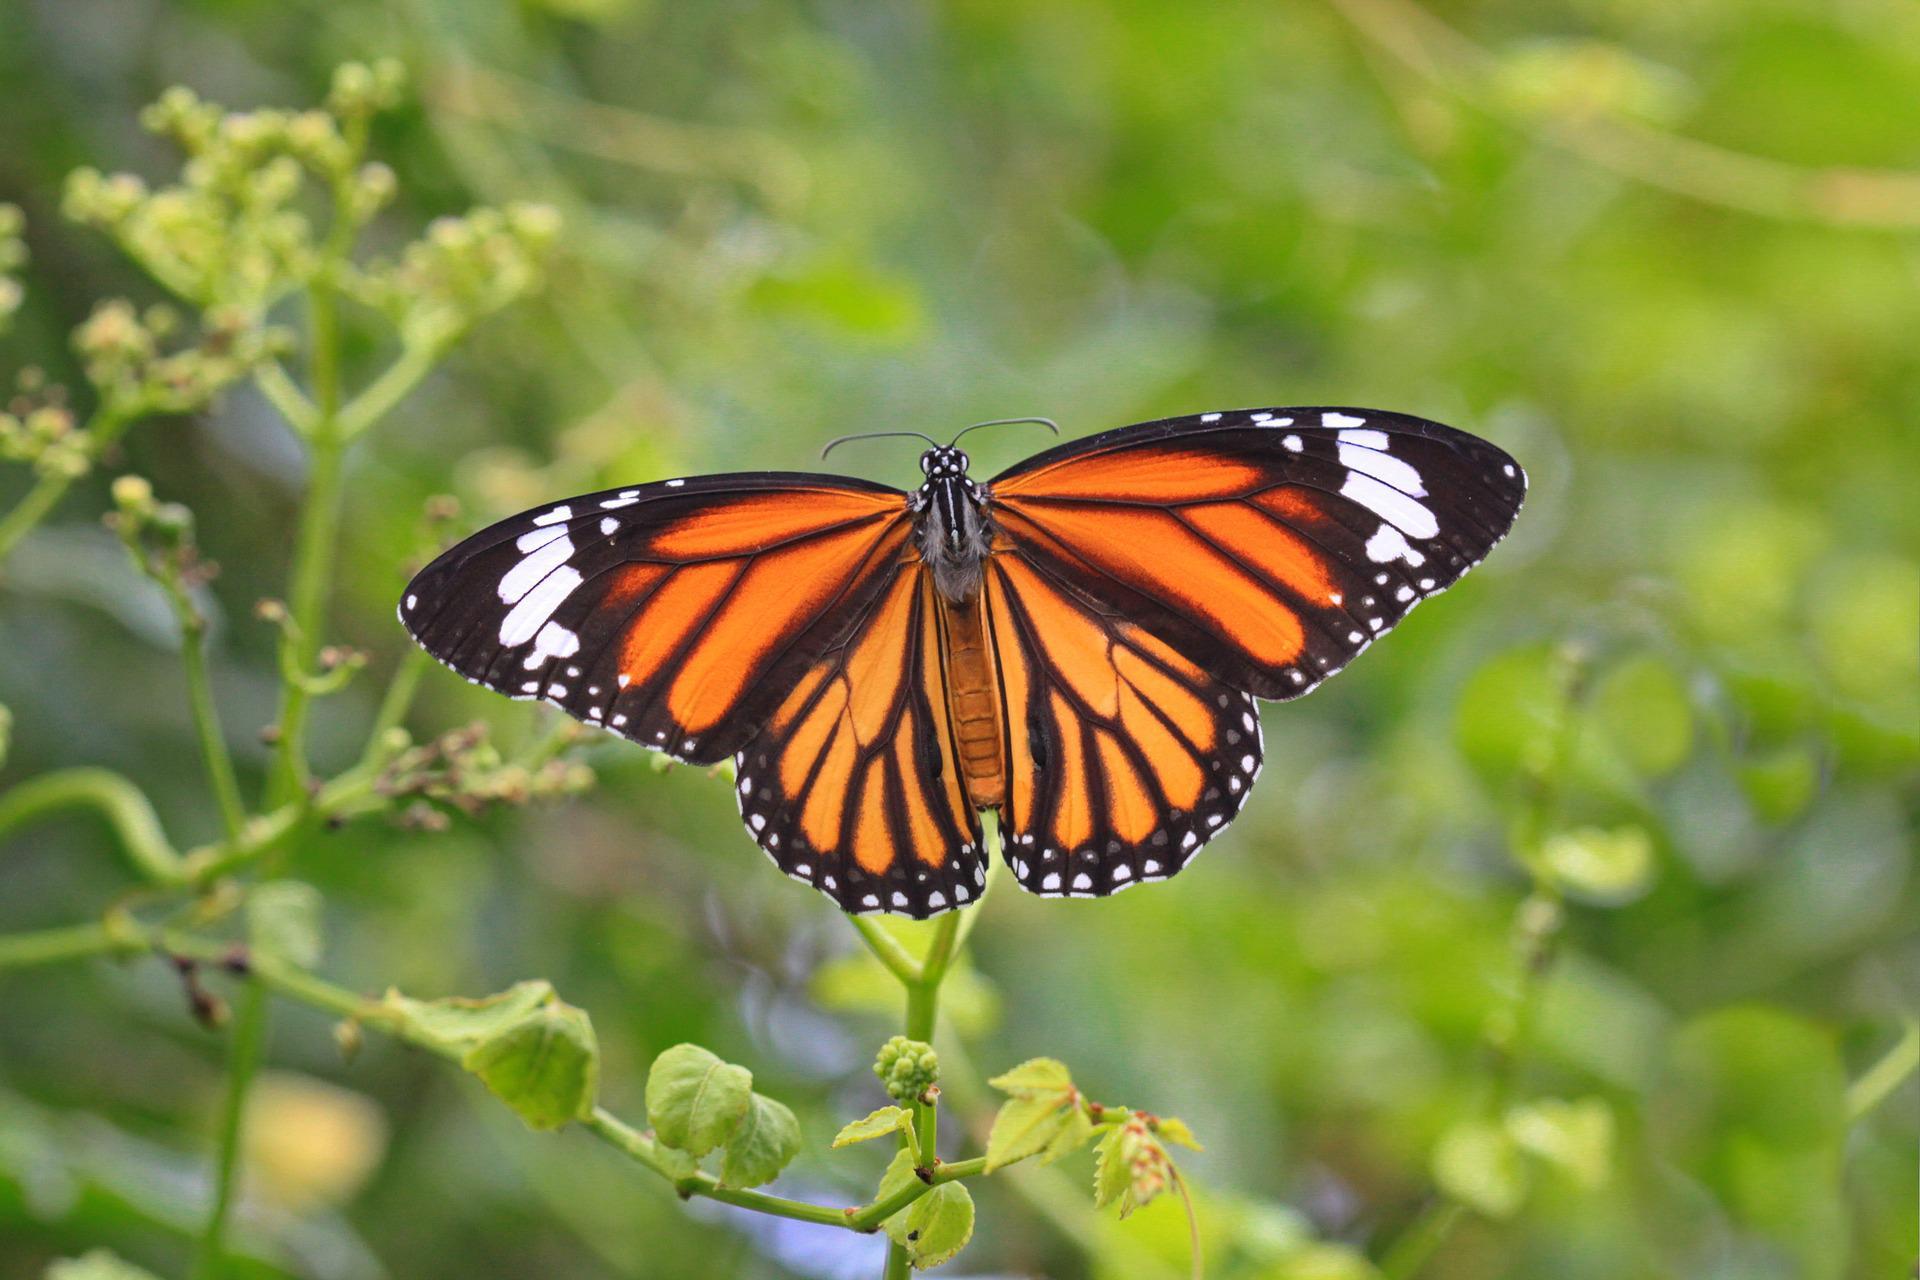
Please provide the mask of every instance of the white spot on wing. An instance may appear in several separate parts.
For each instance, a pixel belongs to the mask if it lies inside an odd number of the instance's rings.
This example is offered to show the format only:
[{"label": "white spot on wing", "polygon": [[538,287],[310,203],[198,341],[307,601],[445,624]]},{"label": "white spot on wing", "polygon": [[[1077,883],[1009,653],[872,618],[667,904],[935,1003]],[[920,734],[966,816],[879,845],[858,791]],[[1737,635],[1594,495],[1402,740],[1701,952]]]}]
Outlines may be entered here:
[{"label": "white spot on wing", "polygon": [[1221,413],[1216,412],[1214,413],[1207,413],[1200,416],[1201,423],[1210,423],[1218,421],[1222,417]]},{"label": "white spot on wing", "polygon": [[1322,425],[1328,427],[1343,428],[1364,426],[1365,418],[1331,411],[1322,414]]},{"label": "white spot on wing", "polygon": [[533,524],[543,526],[560,523],[570,518],[572,513],[569,506],[563,504],[540,516],[535,518]]},{"label": "white spot on wing", "polygon": [[1377,563],[1385,563],[1397,559],[1403,560],[1410,566],[1418,566],[1424,563],[1425,555],[1410,546],[1401,530],[1388,523],[1383,523],[1372,537],[1366,542],[1365,547],[1369,559]]},{"label": "white spot on wing", "polygon": [[1362,504],[1384,520],[1396,526],[1407,535],[1422,539],[1434,538],[1438,532],[1437,520],[1429,509],[1410,496],[1370,475],[1355,471],[1350,471],[1340,491],[1342,495]]},{"label": "white spot on wing", "polygon": [[[1419,472],[1403,460],[1389,454],[1355,444],[1342,442],[1337,448],[1340,462],[1351,470],[1372,476],[1414,497],[1426,496],[1426,491]],[[1342,438],[1359,435],[1380,435],[1372,432],[1341,432]]]},{"label": "white spot on wing", "polygon": [[686,483],[684,479],[673,479],[665,482],[666,487],[671,488],[677,488],[682,486]]},{"label": "white spot on wing", "polygon": [[498,588],[498,594],[502,602],[511,604],[519,601],[551,573],[565,562],[575,548],[563,531],[527,555],[501,578]]},{"label": "white spot on wing", "polygon": [[1303,443],[1301,437],[1296,434],[1289,434],[1282,438],[1282,446],[1288,451],[1297,453],[1302,451]]},{"label": "white spot on wing", "polygon": [[581,573],[569,566],[562,566],[543,578],[536,587],[527,593],[502,621],[499,641],[506,647],[515,647],[532,639],[550,619],[553,613],[582,581]]}]

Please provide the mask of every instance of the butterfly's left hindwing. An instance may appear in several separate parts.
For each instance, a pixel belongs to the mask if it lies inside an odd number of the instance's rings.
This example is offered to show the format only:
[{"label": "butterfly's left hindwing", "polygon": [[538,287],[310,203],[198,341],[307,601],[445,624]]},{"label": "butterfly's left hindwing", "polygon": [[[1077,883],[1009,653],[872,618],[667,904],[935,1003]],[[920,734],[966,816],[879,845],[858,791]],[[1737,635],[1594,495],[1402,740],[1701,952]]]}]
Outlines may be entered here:
[{"label": "butterfly's left hindwing", "polygon": [[467,678],[516,698],[545,700],[590,723],[697,764],[723,760],[749,740],[805,671],[844,636],[897,574],[912,531],[905,495],[896,489],[825,475],[758,473],[667,481],[573,498],[505,520],[455,546],[417,575],[402,598],[400,618],[423,648]]},{"label": "butterfly's left hindwing", "polygon": [[763,731],[739,753],[737,787],[742,816],[757,842],[788,875],[816,886],[850,913],[889,912],[921,918],[964,905],[984,888],[986,863],[978,817],[966,794],[957,763],[931,573],[916,562],[897,574],[851,637],[808,670],[773,714]]}]

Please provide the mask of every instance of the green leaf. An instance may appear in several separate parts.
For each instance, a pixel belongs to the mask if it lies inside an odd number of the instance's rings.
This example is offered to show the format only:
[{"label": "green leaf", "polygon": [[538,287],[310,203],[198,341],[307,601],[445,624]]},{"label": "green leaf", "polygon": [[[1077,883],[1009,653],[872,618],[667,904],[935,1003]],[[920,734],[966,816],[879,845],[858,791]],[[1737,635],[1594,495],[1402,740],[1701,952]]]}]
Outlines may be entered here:
[{"label": "green leaf", "polygon": [[1115,1128],[1108,1131],[1095,1148],[1094,1197],[1096,1208],[1104,1208],[1118,1200],[1128,1189],[1130,1178],[1128,1162],[1122,1143],[1123,1129]]},{"label": "green leaf", "polygon": [[667,1145],[701,1157],[725,1142],[744,1119],[752,1101],[752,1075],[746,1068],[726,1063],[701,1046],[683,1043],[661,1053],[651,1066],[645,1089],[646,1108],[657,1138]]},{"label": "green leaf", "polygon": [[911,1153],[903,1148],[898,1150],[884,1171],[875,1192],[874,1201],[884,1200],[909,1185],[919,1180]]},{"label": "green leaf", "polygon": [[555,1129],[589,1114],[596,1099],[599,1064],[597,1042],[586,1012],[557,1001],[545,1004],[515,1024],[472,1046],[462,1062],[533,1129]]},{"label": "green leaf", "polygon": [[1156,1119],[1154,1131],[1163,1142],[1169,1142],[1181,1145],[1195,1151],[1204,1151],[1203,1147],[1197,1140],[1188,1125],[1178,1118],[1162,1116]]},{"label": "green leaf", "polygon": [[1071,1095],[1056,1092],[1050,1095],[1013,1097],[1001,1107],[994,1120],[986,1145],[986,1172],[991,1172],[1040,1152],[1056,1141],[1080,1109]]},{"label": "green leaf", "polygon": [[1093,1135],[1096,1130],[1082,1107],[1076,1105],[1070,1108],[1067,1120],[1054,1137],[1040,1153],[1040,1160],[1043,1165],[1050,1164],[1080,1149]]},{"label": "green leaf", "polygon": [[700,1172],[700,1160],[685,1152],[656,1143],[656,1148],[663,1171],[672,1180],[677,1183],[693,1177]]},{"label": "green leaf", "polygon": [[885,1106],[863,1118],[849,1123],[842,1128],[832,1141],[831,1147],[835,1149],[881,1137],[902,1130],[911,1123],[911,1113],[904,1108],[897,1106]]},{"label": "green leaf", "polygon": [[321,960],[324,901],[320,891],[310,884],[295,880],[275,880],[259,884],[250,891],[246,901],[247,931],[250,946],[254,952],[303,969],[313,968]]},{"label": "green leaf", "polygon": [[1491,1218],[1507,1218],[1519,1209],[1527,1191],[1526,1171],[1515,1142],[1502,1127],[1479,1121],[1466,1121],[1457,1124],[1443,1134],[1432,1156],[1432,1171],[1436,1182],[1445,1194]]},{"label": "green leaf", "polygon": [[1595,1190],[1606,1182],[1611,1166],[1615,1132],[1613,1112],[1605,1101],[1591,1096],[1574,1101],[1546,1099],[1511,1109],[1506,1118],[1506,1130],[1519,1147],[1563,1169],[1582,1187]]},{"label": "green leaf", "polygon": [[757,1093],[751,1093],[747,1114],[726,1142],[720,1177],[721,1185],[748,1189],[771,1181],[799,1154],[800,1130],[794,1114],[784,1104]]},{"label": "green leaf", "polygon": [[1626,826],[1611,830],[1587,827],[1552,835],[1543,844],[1540,858],[1548,874],[1559,884],[1586,900],[1606,904],[1620,904],[1643,894],[1653,879],[1654,854],[1651,836],[1640,826]]},{"label": "green leaf", "polygon": [[478,998],[455,997],[421,1002],[390,988],[380,1006],[407,1030],[452,1049],[466,1050],[514,1024],[556,998],[552,986],[542,979],[520,982],[504,992]]},{"label": "green leaf", "polygon": [[1610,670],[1597,684],[1592,694],[1591,713],[1626,762],[1643,776],[1656,777],[1668,774],[1685,762],[1692,750],[1693,716],[1688,693],[1681,676],[1662,660],[1651,656],[1633,657]]},{"label": "green leaf", "polygon": [[76,1259],[60,1259],[50,1264],[45,1273],[45,1280],[156,1280],[151,1272],[127,1262],[107,1249],[94,1249]]},{"label": "green leaf", "polygon": [[919,1270],[936,1267],[952,1259],[967,1245],[973,1232],[975,1212],[970,1193],[957,1181],[937,1186],[882,1225],[889,1237],[906,1249],[910,1264]]},{"label": "green leaf", "polygon": [[1017,1098],[1030,1098],[1060,1095],[1072,1091],[1074,1087],[1067,1066],[1051,1058],[1040,1057],[1031,1059],[988,1081],[991,1086]]}]

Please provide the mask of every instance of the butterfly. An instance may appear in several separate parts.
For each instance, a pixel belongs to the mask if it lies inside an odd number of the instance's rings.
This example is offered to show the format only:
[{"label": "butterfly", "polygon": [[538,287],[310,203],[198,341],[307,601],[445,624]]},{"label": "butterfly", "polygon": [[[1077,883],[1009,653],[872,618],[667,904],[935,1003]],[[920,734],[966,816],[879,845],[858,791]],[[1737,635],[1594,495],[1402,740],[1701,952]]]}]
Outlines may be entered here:
[{"label": "butterfly", "polygon": [[504,520],[452,547],[412,579],[398,615],[424,649],[466,678],[515,698],[543,700],[586,722],[696,765],[733,759],[744,826],[783,872],[824,892],[846,911],[928,916],[966,905],[983,891],[987,862],[980,811],[997,809],[1002,855],[1022,887],[1040,895],[1094,897],[1174,875],[1239,813],[1263,761],[1257,701],[1298,698],[1343,668],[1424,599],[1449,587],[1509,531],[1524,498],[1527,477],[1506,451],[1458,429],[1394,412],[1314,407],[1214,412],[1142,423],[1052,447],[980,484],[958,444],[928,440],[917,490],[816,473],[760,472],[671,479],[566,499]]}]

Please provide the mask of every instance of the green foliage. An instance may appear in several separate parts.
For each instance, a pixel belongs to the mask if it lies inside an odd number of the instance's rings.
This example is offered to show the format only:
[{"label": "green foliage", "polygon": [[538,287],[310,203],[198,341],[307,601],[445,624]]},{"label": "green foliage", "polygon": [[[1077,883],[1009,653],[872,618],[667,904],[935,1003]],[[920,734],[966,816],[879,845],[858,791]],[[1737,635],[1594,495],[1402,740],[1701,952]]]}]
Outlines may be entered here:
[{"label": "green foliage", "polygon": [[701,1157],[727,1142],[747,1117],[752,1101],[752,1074],[747,1068],[724,1062],[705,1048],[691,1044],[678,1044],[658,1055],[649,1070],[646,1083],[646,1112],[658,1139],[667,1146]]},{"label": "green foliage", "polygon": [[599,1052],[590,1020],[582,1010],[551,1000],[508,1026],[472,1045],[461,1064],[476,1075],[533,1129],[555,1129],[591,1114],[598,1086]]},{"label": "green foliage", "polygon": [[861,1119],[849,1122],[836,1135],[831,1145],[836,1148],[867,1141],[910,1129],[913,1122],[911,1111],[898,1106],[886,1106],[878,1109]]},{"label": "green foliage", "polygon": [[107,1249],[93,1250],[78,1258],[60,1260],[49,1265],[45,1273],[45,1280],[154,1280],[152,1273],[125,1261]]},{"label": "green foliage", "polygon": [[249,944],[255,954],[268,956],[299,968],[312,968],[318,965],[322,957],[324,900],[319,890],[311,884],[293,880],[275,880],[261,883],[253,888],[246,900]]},{"label": "green foliage", "polygon": [[720,1173],[721,1185],[729,1187],[756,1187],[772,1181],[801,1151],[801,1136],[798,1122],[792,1111],[784,1104],[753,1092],[744,1119],[728,1138]]}]

